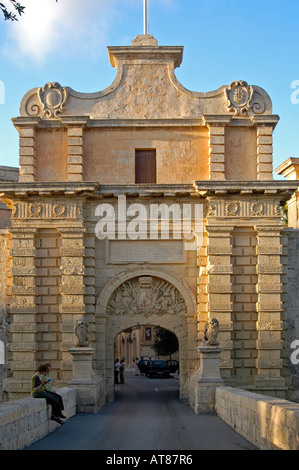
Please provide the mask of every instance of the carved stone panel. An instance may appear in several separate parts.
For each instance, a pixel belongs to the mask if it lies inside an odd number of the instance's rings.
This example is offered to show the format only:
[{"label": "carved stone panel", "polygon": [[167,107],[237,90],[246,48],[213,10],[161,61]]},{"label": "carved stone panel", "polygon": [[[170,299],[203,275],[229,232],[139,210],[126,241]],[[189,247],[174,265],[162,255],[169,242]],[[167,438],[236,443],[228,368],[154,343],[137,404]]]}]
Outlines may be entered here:
[{"label": "carved stone panel", "polygon": [[42,88],[40,88],[38,92],[40,101],[42,104],[43,110],[45,114],[48,118],[53,118],[51,117],[57,118],[58,114],[60,114],[62,110],[67,98],[67,94],[66,89],[62,87],[58,82],[54,82],[52,83],[48,83]]},{"label": "carved stone panel", "polygon": [[141,276],[126,282],[116,289],[108,302],[107,311],[108,315],[127,315],[132,316],[136,314],[140,314],[146,316],[154,314],[158,315],[169,314],[176,315],[178,314],[183,315],[187,313],[187,308],[184,300],[179,291],[172,285],[161,279],[148,276]]}]

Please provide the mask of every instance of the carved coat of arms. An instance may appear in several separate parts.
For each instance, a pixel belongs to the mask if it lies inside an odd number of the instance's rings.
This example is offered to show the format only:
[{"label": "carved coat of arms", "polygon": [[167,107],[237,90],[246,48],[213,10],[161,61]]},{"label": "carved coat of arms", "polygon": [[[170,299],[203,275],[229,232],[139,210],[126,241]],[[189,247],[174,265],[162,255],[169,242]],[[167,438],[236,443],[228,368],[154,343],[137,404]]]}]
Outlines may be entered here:
[{"label": "carved coat of arms", "polygon": [[51,117],[57,118],[62,111],[65,103],[67,99],[67,94],[66,89],[62,87],[59,83],[55,82],[48,82],[44,87],[39,89],[38,93],[40,101],[42,103],[44,114],[49,118],[53,118]]},{"label": "carved coat of arms", "polygon": [[113,294],[108,303],[107,310],[107,314],[121,315],[126,314],[130,315],[139,314],[146,315],[156,314],[160,315],[165,314],[171,314],[186,313],[187,309],[184,300],[178,290],[172,285],[161,279],[155,278],[148,276],[140,276],[129,281],[120,286]]},{"label": "carved coat of arms", "polygon": [[236,116],[244,115],[248,111],[250,107],[250,103],[253,95],[253,87],[248,85],[248,83],[244,81],[234,81],[226,91],[228,103],[228,109],[234,112]]}]

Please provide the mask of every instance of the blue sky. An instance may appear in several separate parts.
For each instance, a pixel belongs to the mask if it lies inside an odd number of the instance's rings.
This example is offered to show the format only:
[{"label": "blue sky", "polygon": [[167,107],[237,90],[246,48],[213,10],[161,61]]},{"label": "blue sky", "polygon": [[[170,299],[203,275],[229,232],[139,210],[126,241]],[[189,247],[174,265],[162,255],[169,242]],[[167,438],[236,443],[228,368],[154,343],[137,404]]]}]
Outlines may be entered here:
[{"label": "blue sky", "polygon": [[[274,169],[289,157],[299,157],[299,0],[250,0],[243,2],[236,0],[149,0],[149,32],[158,39],[159,45],[184,45],[184,56],[182,65],[176,71],[176,75],[183,86],[193,91],[210,91],[239,79],[264,88],[269,94],[273,103],[273,113],[281,117],[274,134]],[[143,32],[143,0],[58,0],[20,0],[26,7],[26,13],[16,23],[6,22],[0,17],[0,85],[4,86],[4,103],[0,105],[0,165],[18,166],[18,135],[9,118],[18,116],[20,101],[27,91],[53,80],[81,92],[97,92],[109,86],[115,78],[116,72],[109,63],[106,46],[130,45],[132,39]]]}]

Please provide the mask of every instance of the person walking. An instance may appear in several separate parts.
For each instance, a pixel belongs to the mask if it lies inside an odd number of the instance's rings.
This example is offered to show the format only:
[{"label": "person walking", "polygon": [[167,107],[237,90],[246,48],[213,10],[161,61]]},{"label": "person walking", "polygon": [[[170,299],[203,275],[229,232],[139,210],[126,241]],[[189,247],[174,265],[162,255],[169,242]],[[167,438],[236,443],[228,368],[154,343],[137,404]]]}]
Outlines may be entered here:
[{"label": "person walking", "polygon": [[118,358],[115,360],[114,369],[114,374],[115,380],[115,384],[119,384],[119,377],[120,369],[121,365]]},{"label": "person walking", "polygon": [[135,376],[139,376],[140,374],[139,368],[138,365],[139,360],[137,356],[135,362]]},{"label": "person walking", "polygon": [[123,384],[125,383],[124,377],[125,363],[124,359],[123,358],[120,362],[120,383]]},{"label": "person walking", "polygon": [[40,365],[36,372],[32,377],[31,382],[31,393],[33,398],[44,398],[48,404],[52,407],[52,412],[51,419],[59,423],[60,425],[64,423],[59,399],[52,394],[45,390],[45,387],[51,379],[49,378],[45,378],[45,373],[46,375],[48,370],[47,366],[44,364]]}]

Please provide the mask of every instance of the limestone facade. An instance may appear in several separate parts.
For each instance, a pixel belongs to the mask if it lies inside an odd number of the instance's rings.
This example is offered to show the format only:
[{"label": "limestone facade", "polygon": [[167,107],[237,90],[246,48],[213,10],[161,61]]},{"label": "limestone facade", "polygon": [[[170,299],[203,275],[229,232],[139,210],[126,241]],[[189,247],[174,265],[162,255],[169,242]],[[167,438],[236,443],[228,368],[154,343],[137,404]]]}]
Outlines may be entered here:
[{"label": "limestone facade", "polygon": [[[192,92],[184,88],[175,77],[175,70],[182,62],[183,47],[160,46],[152,36],[144,36],[132,41],[131,47],[108,47],[110,62],[118,71],[112,86],[98,93],[83,94],[54,82],[29,91],[21,101],[20,116],[12,120],[20,135],[20,181],[0,183],[1,200],[11,211],[11,227],[0,236],[4,251],[2,277],[5,287],[1,295],[2,306],[8,305],[9,341],[7,356],[7,374],[2,386],[6,398],[15,399],[29,394],[31,375],[41,361],[51,362],[55,387],[64,387],[71,381],[75,322],[83,316],[88,322],[92,346],[95,350],[94,367],[104,380],[106,399],[113,400],[114,341],[118,334],[131,328],[148,325],[164,327],[177,335],[180,349],[180,398],[190,404],[192,378],[200,366],[198,349],[206,319],[216,317],[220,323],[221,373],[224,384],[284,397],[292,390],[292,378],[289,370],[286,309],[287,301],[289,232],[282,224],[280,206],[292,197],[298,186],[297,181],[274,181],[272,171],[272,135],[279,119],[272,111],[271,99],[263,89],[239,80],[208,93]],[[157,238],[150,239],[140,228],[145,221],[148,227],[150,209],[153,204],[180,207],[182,217],[184,206],[202,208],[201,244],[195,249],[187,249],[183,239],[177,237],[175,223],[171,221],[168,239],[161,230]],[[116,237],[97,238],[96,230],[99,219],[97,208],[104,204],[114,212],[116,227],[128,227],[135,214],[126,212],[124,220],[119,207],[123,200],[133,210],[140,204],[146,209],[139,222],[139,239],[130,238],[120,230]],[[135,151],[155,150],[155,183],[135,183]]]}]

